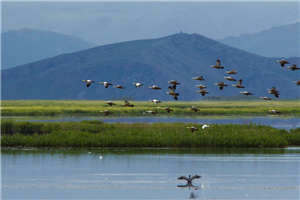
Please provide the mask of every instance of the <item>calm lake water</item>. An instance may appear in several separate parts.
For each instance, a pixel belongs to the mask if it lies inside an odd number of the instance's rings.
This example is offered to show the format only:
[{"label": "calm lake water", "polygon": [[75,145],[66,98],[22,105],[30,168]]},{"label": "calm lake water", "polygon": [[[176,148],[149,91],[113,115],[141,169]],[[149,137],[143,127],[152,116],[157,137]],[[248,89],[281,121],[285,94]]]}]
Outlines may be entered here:
[{"label": "calm lake water", "polygon": [[[222,199],[239,200],[243,199],[256,200],[262,199],[279,200],[300,200],[300,148],[289,148],[287,149],[270,149],[260,150],[222,149],[175,150],[165,149],[158,150],[150,149],[140,149],[134,150],[130,149],[94,149],[76,150],[6,149],[2,149],[2,169],[2,199],[126,199],[130,200],[137,199],[187,199],[191,198],[200,199]],[[179,188],[176,186],[185,182],[176,179],[180,175],[197,174],[202,175],[201,179],[195,181],[194,184],[200,186],[200,189]]]},{"label": "calm lake water", "polygon": [[300,117],[290,117],[286,118],[269,116],[263,117],[235,117],[237,116],[232,117],[228,116],[221,117],[211,116],[198,118],[194,117],[92,117],[88,116],[84,117],[79,117],[74,117],[32,117],[34,118],[26,117],[2,117],[5,119],[15,119],[21,121],[29,121],[52,122],[74,121],[93,120],[98,120],[109,123],[144,123],[167,122],[181,122],[188,123],[211,124],[249,124],[249,123],[261,125],[267,125],[271,126],[275,128],[286,129],[291,129],[300,128]]}]

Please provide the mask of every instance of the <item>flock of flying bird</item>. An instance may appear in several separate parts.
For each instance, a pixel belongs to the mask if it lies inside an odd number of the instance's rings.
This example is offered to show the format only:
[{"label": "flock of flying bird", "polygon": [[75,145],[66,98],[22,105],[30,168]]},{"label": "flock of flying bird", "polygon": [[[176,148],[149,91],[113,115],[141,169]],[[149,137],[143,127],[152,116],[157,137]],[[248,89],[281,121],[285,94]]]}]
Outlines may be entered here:
[{"label": "flock of flying bird", "polygon": [[[224,76],[224,79],[233,82],[237,81],[237,83],[231,86],[242,89],[246,87],[242,84],[243,80],[241,79],[237,80],[231,76],[239,73],[235,70],[226,71],[227,76]],[[173,97],[174,100],[178,100],[178,96],[180,95],[176,90],[178,85],[180,85],[179,81],[174,80],[170,80],[169,82],[168,90],[167,94]],[[114,87],[120,89],[125,89],[124,86],[118,84],[114,85],[108,81],[102,82],[97,82],[93,80],[82,80],[86,85],[86,87],[90,87],[94,83],[102,84],[105,88]],[[204,96],[209,93],[208,92],[205,85],[201,84],[195,86],[200,89],[197,92]],[[268,89],[268,93],[275,96],[273,97],[279,98],[280,94],[279,90],[274,87],[270,88],[272,89]],[[224,69],[224,65],[223,67],[220,59],[217,59],[215,65],[211,65],[211,68],[218,69]],[[221,90],[222,90],[229,85],[224,82],[225,81],[221,81],[214,84]],[[285,67],[289,63],[286,59],[277,60],[281,67]],[[286,67],[290,70],[293,71],[300,70],[300,68],[295,64],[291,64],[293,65]],[[151,85],[149,88],[153,90],[161,90],[162,88],[157,85]],[[203,76],[192,77],[193,80],[199,81],[203,81],[205,80]],[[137,89],[145,85],[140,82],[133,82],[134,85]],[[124,107],[135,107],[129,101],[125,100]],[[254,94],[248,91],[241,91],[240,93],[247,96]],[[158,111],[150,110],[144,112],[146,113],[153,114],[157,114]],[[173,111],[169,106],[163,109],[169,113]],[[104,115],[106,116],[111,114],[111,111],[107,110],[103,111]],[[191,111],[197,112],[200,110],[192,105]],[[157,99],[153,99],[152,102],[155,104],[161,103],[161,101]],[[266,100],[272,100],[272,98],[265,96],[261,97],[261,99]],[[276,110],[270,110],[270,113],[275,114],[279,114],[280,112]],[[110,106],[116,105],[111,101],[107,101],[106,104]],[[195,127],[187,127],[193,132],[198,129]],[[300,80],[295,81],[296,85],[300,86]]]}]

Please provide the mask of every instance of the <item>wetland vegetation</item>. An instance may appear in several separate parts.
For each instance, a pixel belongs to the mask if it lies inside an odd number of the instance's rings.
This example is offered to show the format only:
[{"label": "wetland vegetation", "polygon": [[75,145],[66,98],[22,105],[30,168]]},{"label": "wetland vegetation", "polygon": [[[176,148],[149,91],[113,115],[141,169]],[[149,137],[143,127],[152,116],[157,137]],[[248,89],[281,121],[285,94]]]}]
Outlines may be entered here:
[{"label": "wetland vegetation", "polygon": [[[125,124],[122,123],[110,124],[99,121],[65,122],[56,122],[52,123],[38,122],[20,122],[4,120],[1,125],[1,146],[4,147],[95,147],[157,147],[183,148],[214,147],[252,147],[256,148],[271,147],[278,147],[295,146],[300,145],[300,129],[285,130],[277,129],[271,127],[251,124],[245,125],[222,125],[212,124],[210,127],[203,130],[200,124],[180,123],[157,123],[149,124],[145,123]],[[191,132],[185,127],[194,126],[199,128],[199,131]]]},{"label": "wetland vegetation", "polygon": [[[186,102],[182,101],[178,102],[163,102],[156,105],[151,102],[141,101],[132,101],[133,107],[124,107],[124,101],[113,101],[117,104],[113,106],[107,105],[105,101],[77,100],[7,100],[2,102],[1,108],[2,116],[62,116],[60,115],[69,116],[81,116],[86,115],[101,116],[105,116],[104,110],[109,110],[112,114],[108,116],[139,116],[152,115],[150,114],[146,114],[145,111],[152,110],[156,111],[158,116],[195,116],[218,115],[255,115],[260,116],[269,115],[269,110],[274,109],[280,111],[281,115],[290,116],[300,115],[300,100],[270,101],[264,101],[260,100],[250,101],[204,101]],[[169,113],[168,113],[163,109],[169,107],[174,111]],[[192,105],[200,110],[196,112],[191,110]]]}]

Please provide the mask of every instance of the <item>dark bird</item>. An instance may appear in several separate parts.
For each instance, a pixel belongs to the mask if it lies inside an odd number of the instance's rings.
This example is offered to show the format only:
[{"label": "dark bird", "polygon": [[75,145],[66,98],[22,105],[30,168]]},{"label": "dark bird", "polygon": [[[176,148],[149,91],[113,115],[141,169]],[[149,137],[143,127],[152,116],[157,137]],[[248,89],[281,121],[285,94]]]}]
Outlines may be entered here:
[{"label": "dark bird", "polygon": [[273,114],[281,114],[281,112],[274,109],[268,111],[270,112],[268,113]]},{"label": "dark bird", "polygon": [[236,79],[232,78],[234,77],[228,76],[223,77],[227,80],[232,81],[236,81]]},{"label": "dark bird", "polygon": [[272,88],[268,90],[269,95],[270,94],[272,94],[277,98],[279,98],[279,94],[280,95],[278,90],[274,87],[272,87]]},{"label": "dark bird", "polygon": [[223,82],[219,82],[214,84],[218,86],[220,90],[223,90],[224,87],[229,86]]},{"label": "dark bird", "polygon": [[287,68],[293,71],[298,70],[300,69],[300,68],[296,66],[298,65],[294,64],[290,66]]},{"label": "dark bird", "polygon": [[275,61],[277,62],[282,66],[280,67],[284,67],[286,65],[284,64],[289,64],[289,62],[287,60],[283,59]]},{"label": "dark bird", "polygon": [[226,73],[232,75],[237,74],[237,71],[233,70],[229,70],[231,71],[226,71]]},{"label": "dark bird", "polygon": [[161,88],[160,87],[156,85],[153,85],[148,88],[155,90],[160,90]]},{"label": "dark bird", "polygon": [[129,100],[124,100],[124,105],[122,106],[127,107],[133,107],[135,106],[128,101]]},{"label": "dark bird", "polygon": [[81,81],[86,83],[86,87],[92,86],[90,85],[96,81],[90,80],[83,80]]},{"label": "dark bird", "polygon": [[272,100],[272,98],[264,96],[265,97],[259,97],[262,99],[267,101]]},{"label": "dark bird", "polygon": [[224,69],[224,66],[221,66],[221,60],[219,59],[216,60],[216,65],[211,65],[212,68],[219,69]]},{"label": "dark bird", "polygon": [[143,85],[143,84],[139,82],[135,82],[133,83],[136,88],[142,87]]},{"label": "dark bird", "polygon": [[201,85],[196,85],[196,87],[200,89],[203,89],[208,88],[204,85],[200,84]]},{"label": "dark bird", "polygon": [[104,85],[105,88],[107,88],[112,85],[114,84],[104,81],[106,82],[100,82],[98,83]]},{"label": "dark bird", "polygon": [[111,114],[112,114],[112,112],[108,110],[103,110],[105,111],[99,111],[105,115],[103,116],[107,116]]},{"label": "dark bird", "polygon": [[170,85],[172,86],[168,86],[168,89],[173,91],[176,90],[177,86],[175,85]]},{"label": "dark bird", "polygon": [[125,88],[121,85],[117,85],[113,87],[120,89],[124,89]]},{"label": "dark bird", "polygon": [[239,81],[238,79],[238,84],[233,84],[232,86],[236,87],[237,88],[244,88],[244,86],[242,84],[242,79],[240,79]]},{"label": "dark bird", "polygon": [[181,84],[177,81],[175,80],[172,80],[168,81],[169,84],[174,85],[179,85]]},{"label": "dark bird", "polygon": [[169,113],[173,111],[174,110],[169,107],[167,107],[163,109]]},{"label": "dark bird", "polygon": [[252,95],[254,94],[252,93],[247,91],[243,91],[239,93],[245,95],[247,96]]},{"label": "dark bird", "polygon": [[117,105],[111,101],[106,101],[106,105],[107,104],[110,106]]},{"label": "dark bird", "polygon": [[300,80],[296,81],[295,80],[296,85],[300,86]]},{"label": "dark bird", "polygon": [[[190,127],[185,127],[188,129],[193,133],[194,132],[198,130],[199,129],[193,126]],[[178,177],[178,179],[179,179],[179,178]]]},{"label": "dark bird", "polygon": [[198,112],[200,110],[196,107],[192,106],[190,109],[192,110],[190,111]]},{"label": "dark bird", "polygon": [[208,91],[204,89],[202,89],[199,91],[197,92],[199,93],[203,96],[204,96],[209,93],[208,92]]},{"label": "dark bird", "polygon": [[191,78],[194,80],[198,80],[201,81],[205,80],[203,76],[199,76]]},{"label": "dark bird", "polygon": [[192,185],[192,181],[195,179],[198,179],[202,177],[198,175],[190,176],[192,175],[187,176],[189,177],[183,176],[178,177],[178,180],[186,180],[188,185]]},{"label": "dark bird", "polygon": [[171,91],[167,92],[167,94],[172,96],[175,100],[178,100],[179,93],[177,93],[173,90],[169,90]]}]

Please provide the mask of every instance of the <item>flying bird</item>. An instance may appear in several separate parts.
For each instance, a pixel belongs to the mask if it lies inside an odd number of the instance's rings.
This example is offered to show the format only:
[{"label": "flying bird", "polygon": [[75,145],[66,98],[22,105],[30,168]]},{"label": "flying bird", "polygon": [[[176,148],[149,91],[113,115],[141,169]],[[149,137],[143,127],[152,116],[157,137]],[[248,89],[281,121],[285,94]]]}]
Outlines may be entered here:
[{"label": "flying bird", "polygon": [[287,60],[283,59],[275,61],[281,65],[282,68],[283,66],[284,68],[285,64],[289,64],[289,62]]},{"label": "flying bird", "polygon": [[153,85],[148,88],[155,90],[160,90],[161,88],[160,87],[156,85]]},{"label": "flying bird", "polygon": [[245,95],[247,96],[252,95],[254,94],[252,93],[247,91],[243,91],[239,93]]},{"label": "flying bird", "polygon": [[196,85],[196,87],[200,89],[203,89],[208,88],[204,85],[200,84],[201,85]]},{"label": "flying bird", "polygon": [[231,81],[236,81],[236,79],[232,78],[234,77],[228,76],[224,76],[225,79]]},{"label": "flying bird", "polygon": [[279,98],[279,94],[280,96],[278,89],[277,91],[276,87],[272,87],[272,88],[268,90],[269,95],[270,94],[272,94],[277,98]]},{"label": "flying bird", "polygon": [[236,87],[237,88],[244,88],[244,86],[242,84],[242,79],[240,79],[239,81],[238,79],[238,84],[233,84],[232,86]]},{"label": "flying bird", "polygon": [[142,87],[143,85],[143,84],[139,82],[135,82],[133,83],[136,88]]},{"label": "flying bird", "polygon": [[197,76],[192,78],[193,80],[197,80],[201,81],[205,80],[203,76]]},{"label": "flying bird", "polygon": [[124,89],[125,88],[121,85],[117,85],[113,87],[120,89]]},{"label": "flying bird", "polygon": [[177,81],[175,80],[172,80],[168,81],[169,84],[174,85],[179,85],[181,84]]},{"label": "flying bird", "polygon": [[220,90],[223,90],[224,87],[229,86],[223,82],[219,82],[214,84],[218,86]]},{"label": "flying bird", "polygon": [[198,175],[190,176],[192,175],[187,176],[189,177],[183,176],[178,177],[178,180],[186,180],[187,182],[187,184],[192,185],[192,181],[195,179],[198,179],[202,177]]},{"label": "flying bird", "polygon": [[296,85],[300,86],[300,80],[296,81],[295,80]]},{"label": "flying bird", "polygon": [[86,83],[86,87],[90,87],[92,83],[96,82],[92,80],[83,80],[81,81]]},{"label": "flying bird", "polygon": [[294,64],[290,66],[287,68],[293,71],[298,70],[300,69],[300,68],[296,66],[298,65]]},{"label": "flying bird", "polygon": [[105,88],[107,88],[112,85],[113,85],[113,84],[106,81],[104,82],[100,82],[98,83],[104,85]]},{"label": "flying bird", "polygon": [[208,92],[208,91],[204,89],[202,89],[199,91],[197,92],[199,93],[203,96],[204,96],[209,93]]},{"label": "flying bird", "polygon": [[237,71],[235,70],[229,70],[231,71],[226,71],[226,73],[232,75],[237,74]]},{"label": "flying bird", "polygon": [[216,65],[211,65],[212,68],[219,69],[224,69],[224,66],[221,65],[221,60],[219,59],[216,60]]}]

